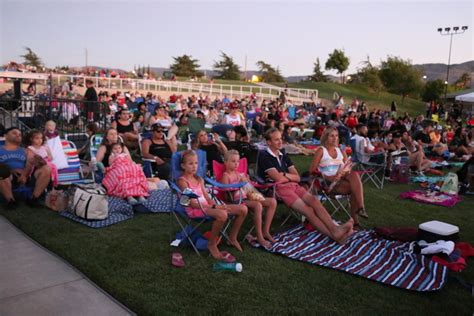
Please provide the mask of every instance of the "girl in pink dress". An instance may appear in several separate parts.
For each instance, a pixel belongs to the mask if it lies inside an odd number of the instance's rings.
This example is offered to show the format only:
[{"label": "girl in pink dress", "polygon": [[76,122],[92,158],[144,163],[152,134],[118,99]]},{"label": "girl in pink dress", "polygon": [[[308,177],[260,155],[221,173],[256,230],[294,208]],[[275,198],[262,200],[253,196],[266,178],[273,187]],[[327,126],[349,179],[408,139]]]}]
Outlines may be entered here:
[{"label": "girl in pink dress", "polygon": [[235,216],[232,228],[229,237],[230,244],[240,251],[242,250],[237,237],[241,226],[247,214],[247,207],[244,205],[236,205],[216,204],[208,195],[205,188],[203,179],[196,175],[198,168],[198,158],[196,153],[192,150],[186,150],[182,155],[181,167],[183,170],[183,175],[178,179],[177,184],[181,190],[190,189],[200,197],[197,199],[191,199],[186,211],[190,218],[208,216],[214,219],[212,223],[211,236],[208,242],[208,249],[210,253],[215,259],[229,261],[234,258],[228,253],[220,252],[217,246],[220,232],[227,219],[229,214]]},{"label": "girl in pink dress", "polygon": [[[250,196],[250,193],[246,194],[243,190],[235,191],[233,197],[234,201],[238,201],[242,194],[243,202],[248,208],[253,211],[254,219],[253,217],[258,243],[266,248],[270,247],[272,242],[275,242],[270,232],[270,228],[276,209],[277,203],[274,198],[264,197],[260,195],[261,199],[255,199]],[[220,181],[225,184],[231,184],[243,182],[249,182],[249,178],[246,174],[237,172],[240,160],[239,152],[235,150],[228,150],[224,157],[224,163],[226,170],[223,174],[222,178]],[[263,209],[266,208],[266,215],[262,230]]]},{"label": "girl in pink dress", "polygon": [[34,165],[40,165],[46,163],[51,169],[51,175],[53,183],[53,186],[57,186],[58,182],[58,171],[56,165],[52,161],[53,159],[51,151],[46,144],[46,139],[41,131],[37,130],[31,130],[28,135],[26,142],[27,150],[31,151],[35,156],[35,160]]},{"label": "girl in pink dress", "polygon": [[109,158],[109,167],[105,168],[106,173],[102,183],[107,190],[107,195],[126,199],[132,205],[146,202],[146,197],[149,197],[148,187],[148,183],[141,166],[132,161],[130,155],[124,152],[124,145],[121,143],[116,143],[111,145],[111,154]]}]

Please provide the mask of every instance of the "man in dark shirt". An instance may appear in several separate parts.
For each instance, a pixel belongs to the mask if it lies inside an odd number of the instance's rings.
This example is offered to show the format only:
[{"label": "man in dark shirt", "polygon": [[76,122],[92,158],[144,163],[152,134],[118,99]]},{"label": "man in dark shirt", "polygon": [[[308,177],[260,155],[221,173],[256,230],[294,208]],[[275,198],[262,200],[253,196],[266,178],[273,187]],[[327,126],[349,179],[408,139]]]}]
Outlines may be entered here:
[{"label": "man in dark shirt", "polygon": [[27,151],[21,147],[22,139],[22,134],[19,128],[13,127],[5,130],[5,145],[0,146],[0,161],[2,177],[0,180],[0,192],[6,201],[6,205],[10,209],[16,208],[16,202],[13,194],[13,190],[17,189],[21,186],[26,185],[33,188],[32,196],[26,202],[31,206],[36,206],[40,197],[45,190],[49,183],[51,178],[51,169],[48,165],[44,163],[42,158],[36,155],[31,151]]},{"label": "man in dark shirt", "polygon": [[415,133],[414,136],[414,140],[420,142],[423,147],[427,147],[431,145],[431,140],[429,135],[432,129],[432,127],[431,123],[427,122],[426,122],[424,123],[423,124],[423,128],[422,130]]},{"label": "man in dark shirt", "polygon": [[282,145],[282,137],[280,131],[275,128],[271,128],[265,134],[265,138],[268,146],[267,150],[261,151],[257,162],[258,166],[258,174],[270,182],[276,182],[276,194],[282,199],[285,204],[305,216],[311,225],[317,230],[333,239],[339,243],[343,243],[345,239],[353,233],[353,220],[351,219],[346,223],[340,226],[334,223],[327,211],[317,199],[304,188],[299,185],[300,177],[296,168],[290,158],[286,153],[281,151]]},{"label": "man in dark shirt", "polygon": [[93,121],[98,120],[98,111],[99,109],[97,92],[93,86],[93,84],[92,80],[88,79],[87,81],[86,79],[86,85],[87,89],[84,96],[85,106],[86,110],[86,114],[88,121]]}]

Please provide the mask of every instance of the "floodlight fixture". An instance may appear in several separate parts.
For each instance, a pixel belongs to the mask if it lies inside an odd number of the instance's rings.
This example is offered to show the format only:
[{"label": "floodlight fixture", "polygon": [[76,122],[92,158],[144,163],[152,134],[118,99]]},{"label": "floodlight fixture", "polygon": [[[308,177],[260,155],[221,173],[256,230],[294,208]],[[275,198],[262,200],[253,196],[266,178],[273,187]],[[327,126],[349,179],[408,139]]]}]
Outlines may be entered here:
[{"label": "floodlight fixture", "polygon": [[446,102],[447,94],[447,89],[449,81],[449,72],[450,66],[451,52],[453,35],[457,35],[462,34],[468,29],[468,26],[462,26],[460,32],[460,27],[458,26],[453,26],[452,28],[450,27],[445,27],[443,33],[443,28],[438,28],[437,30],[440,34],[441,35],[448,35],[450,36],[449,57],[448,56],[447,72],[446,79],[444,83],[445,85],[445,100]]}]

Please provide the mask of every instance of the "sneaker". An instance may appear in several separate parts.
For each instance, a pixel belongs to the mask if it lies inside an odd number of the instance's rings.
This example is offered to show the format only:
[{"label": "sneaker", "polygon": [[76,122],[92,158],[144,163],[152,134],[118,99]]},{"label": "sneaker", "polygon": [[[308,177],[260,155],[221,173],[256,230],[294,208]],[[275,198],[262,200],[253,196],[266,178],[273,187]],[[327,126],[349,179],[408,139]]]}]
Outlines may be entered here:
[{"label": "sneaker", "polygon": [[39,207],[41,206],[39,202],[40,201],[39,198],[32,198],[34,197],[27,199],[25,202],[27,205],[33,208]]},{"label": "sneaker", "polygon": [[421,171],[417,171],[416,174],[417,176],[421,176],[423,177],[426,175]]},{"label": "sneaker", "polygon": [[135,198],[131,197],[129,197],[128,196],[127,201],[130,205],[134,205],[138,204],[138,202]]},{"label": "sneaker", "polygon": [[16,210],[18,206],[18,205],[16,201],[12,199],[13,200],[9,200],[5,205],[5,209],[8,210]]}]

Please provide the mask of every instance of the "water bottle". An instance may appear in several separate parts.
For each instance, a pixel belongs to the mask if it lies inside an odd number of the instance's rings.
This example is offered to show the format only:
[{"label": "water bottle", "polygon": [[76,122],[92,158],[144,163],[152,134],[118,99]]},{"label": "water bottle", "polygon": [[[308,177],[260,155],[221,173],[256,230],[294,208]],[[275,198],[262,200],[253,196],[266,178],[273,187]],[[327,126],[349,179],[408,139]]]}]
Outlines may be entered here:
[{"label": "water bottle", "polygon": [[218,262],[213,265],[213,271],[227,271],[238,272],[242,272],[243,268],[242,264],[240,263],[230,263]]}]

